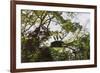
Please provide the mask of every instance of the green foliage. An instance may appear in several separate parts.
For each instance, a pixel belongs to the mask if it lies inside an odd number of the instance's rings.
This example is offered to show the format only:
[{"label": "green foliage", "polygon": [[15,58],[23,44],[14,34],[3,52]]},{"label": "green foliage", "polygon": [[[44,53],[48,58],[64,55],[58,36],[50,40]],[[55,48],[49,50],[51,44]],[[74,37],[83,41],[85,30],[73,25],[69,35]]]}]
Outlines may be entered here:
[{"label": "green foliage", "polygon": [[72,24],[71,20],[67,20],[62,24],[62,28],[65,30],[67,31],[65,32],[70,32],[71,31],[72,33],[73,29],[73,22]]},{"label": "green foliage", "polygon": [[36,19],[37,18],[33,11],[25,10],[21,10],[21,24],[28,25],[32,24],[32,22],[33,24]]},{"label": "green foliage", "polygon": [[53,16],[54,15],[56,19],[60,21],[60,23],[64,23],[65,21],[61,15],[61,13],[57,12],[53,12]]},{"label": "green foliage", "polygon": [[54,47],[49,50],[51,50],[51,54],[54,61],[61,61],[69,59],[68,58],[68,52],[63,53],[63,48],[59,47]]}]

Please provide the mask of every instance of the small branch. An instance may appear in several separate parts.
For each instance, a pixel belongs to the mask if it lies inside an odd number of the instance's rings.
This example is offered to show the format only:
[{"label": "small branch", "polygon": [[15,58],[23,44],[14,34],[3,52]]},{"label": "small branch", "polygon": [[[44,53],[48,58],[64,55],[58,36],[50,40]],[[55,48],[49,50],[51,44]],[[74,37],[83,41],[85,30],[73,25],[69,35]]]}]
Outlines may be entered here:
[{"label": "small branch", "polygon": [[45,20],[43,24],[45,24],[49,19],[51,21],[54,17],[55,16],[50,17],[48,14],[49,18],[46,20]]},{"label": "small branch", "polygon": [[48,28],[52,19],[54,18],[54,16],[50,17],[48,14],[49,18],[49,21],[47,27]]}]

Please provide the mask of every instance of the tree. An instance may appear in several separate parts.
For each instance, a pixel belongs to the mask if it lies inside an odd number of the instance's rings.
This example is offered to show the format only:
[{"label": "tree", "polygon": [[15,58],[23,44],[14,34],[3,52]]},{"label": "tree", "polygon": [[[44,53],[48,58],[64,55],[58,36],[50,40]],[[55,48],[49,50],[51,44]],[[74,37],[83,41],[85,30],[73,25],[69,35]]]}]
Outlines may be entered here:
[{"label": "tree", "polygon": [[[82,42],[78,39],[83,39],[81,35],[81,37],[78,37],[78,33],[76,36],[75,34],[75,39],[73,41],[69,42],[63,41],[66,36],[67,38],[67,36],[70,32],[74,34],[78,29],[80,34],[81,30],[82,32],[82,27],[79,23],[73,22],[72,23],[72,19],[78,14],[76,13],[71,12],[57,11],[50,11],[34,10],[21,10],[21,41],[22,47],[21,45],[22,49],[22,62],[33,61],[44,61],[44,60],[48,61],[52,59],[49,48],[51,47],[49,45],[49,47],[44,43],[48,40],[53,37],[54,40],[53,45],[53,46],[57,46],[58,45],[54,43],[57,43],[61,46],[59,47],[63,47],[63,45],[67,45],[65,46],[71,49],[71,45],[73,47],[74,45],[77,49],[78,48],[80,44],[75,44],[75,42]],[[61,30],[57,31],[59,30],[54,31],[56,30],[51,30],[50,25],[53,24],[54,26],[59,25],[61,28]],[[88,45],[89,45],[88,42],[86,46],[86,43],[84,48],[86,48],[87,45],[87,48],[89,48]],[[47,60],[46,56],[47,54],[49,58]],[[68,16],[67,17],[65,20],[64,16]],[[86,38],[88,37],[84,38],[84,39],[88,39]],[[86,41],[89,42],[89,40]],[[45,56],[44,54],[45,51]],[[68,53],[67,51],[66,53]],[[86,58],[87,60],[87,57]]]}]

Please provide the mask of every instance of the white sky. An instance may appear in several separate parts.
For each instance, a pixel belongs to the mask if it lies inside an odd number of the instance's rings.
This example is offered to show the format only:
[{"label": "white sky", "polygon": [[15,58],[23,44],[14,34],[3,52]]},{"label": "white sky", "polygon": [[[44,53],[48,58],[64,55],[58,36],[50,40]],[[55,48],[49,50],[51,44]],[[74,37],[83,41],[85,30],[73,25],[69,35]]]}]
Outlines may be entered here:
[{"label": "white sky", "polygon": [[79,24],[86,28],[87,28],[89,32],[90,30],[90,13],[84,13],[80,12],[82,13],[78,13],[77,18],[76,17],[74,21],[77,22],[81,23]]}]

